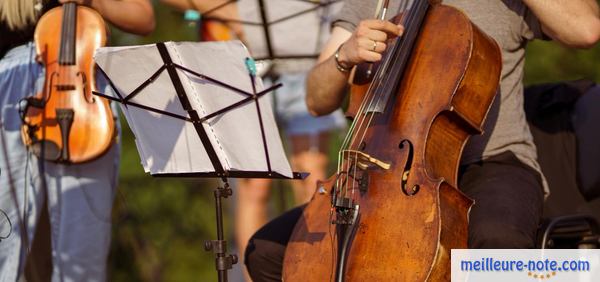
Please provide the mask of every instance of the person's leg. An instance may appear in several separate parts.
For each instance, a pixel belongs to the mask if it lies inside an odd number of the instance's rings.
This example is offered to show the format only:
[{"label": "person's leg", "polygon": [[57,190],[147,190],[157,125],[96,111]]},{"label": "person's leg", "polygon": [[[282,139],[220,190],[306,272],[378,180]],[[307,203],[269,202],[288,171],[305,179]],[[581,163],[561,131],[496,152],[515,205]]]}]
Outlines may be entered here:
[{"label": "person's leg", "polygon": [[52,239],[53,281],[106,281],[106,264],[109,251],[111,232],[111,214],[113,201],[116,191],[118,173],[119,145],[114,143],[109,151],[98,159],[88,163],[72,165],[63,165],[46,162],[43,170],[46,176],[46,182],[48,190],[48,205]]},{"label": "person's leg", "polygon": [[480,163],[467,166],[461,177],[459,187],[465,194],[474,199],[475,203],[470,212],[469,219],[469,237],[468,244],[469,248],[531,248],[535,247],[536,234],[542,215],[543,191],[539,175],[532,169],[521,163],[511,152],[498,155]]},{"label": "person's leg", "polygon": [[305,205],[302,205],[291,210],[274,219],[258,230],[250,239],[244,255],[244,261],[249,274],[254,282],[273,281],[281,281],[283,265],[283,261],[287,244],[291,236],[294,226],[301,216]]},{"label": "person's leg", "polygon": [[[236,188],[237,198],[234,223],[235,227],[235,238],[238,249],[238,255],[242,264],[242,259],[249,239],[257,230],[267,222],[268,216],[268,202],[270,190],[271,180],[267,179],[240,179],[237,183],[238,190]],[[247,273],[244,275],[248,278]]]},{"label": "person's leg", "polygon": [[39,78],[43,78],[42,68],[34,60],[35,52],[32,43],[12,49],[0,62],[0,124],[0,209],[5,213],[0,213],[0,236],[5,238],[0,240],[0,281],[17,281],[23,273],[27,254],[34,235],[44,196],[44,190],[40,189],[39,180],[34,159],[28,156],[28,152],[21,139],[21,120],[19,116],[19,103],[21,99],[35,94],[39,88],[36,84]]},{"label": "person's leg", "polygon": [[328,162],[327,152],[329,141],[329,132],[322,132],[320,133],[296,135],[289,136],[292,148],[292,153],[291,160],[293,171],[304,172],[308,172],[309,176],[303,180],[297,180],[291,181],[294,192],[295,201],[297,205],[307,203],[314,193],[316,186],[316,182],[327,178],[326,174]]},{"label": "person's leg", "polygon": [[27,159],[27,151],[22,145],[19,134],[2,132],[2,140],[0,140],[0,147],[10,148],[7,154],[0,152],[0,208],[0,234],[1,238],[0,243],[0,281],[16,281],[23,273],[25,263],[37,224],[43,203],[44,196],[44,190],[35,184],[38,178],[36,173],[31,168],[33,162]]},{"label": "person's leg", "polygon": [[[23,145],[19,134],[3,132],[0,142],[0,147],[10,148],[7,154],[0,153],[0,200],[0,210],[4,211],[0,215],[0,236],[7,237],[0,240],[0,281],[16,281],[23,273],[26,261],[36,229],[45,195],[45,190],[41,188],[36,170],[31,168],[35,166],[35,161],[27,157],[28,152]],[[32,264],[32,268],[37,275],[37,266]]]},{"label": "person's leg", "polygon": [[[65,165],[46,162],[40,169],[46,176],[46,185],[48,192],[48,209],[50,222],[53,266],[52,281],[105,281],[107,260],[110,247],[113,200],[115,196],[118,182],[118,174],[120,158],[120,127],[116,105],[112,103],[111,106],[117,134],[113,143],[107,152],[95,160],[80,164]],[[112,91],[103,77],[96,76],[98,89],[110,95]]]}]

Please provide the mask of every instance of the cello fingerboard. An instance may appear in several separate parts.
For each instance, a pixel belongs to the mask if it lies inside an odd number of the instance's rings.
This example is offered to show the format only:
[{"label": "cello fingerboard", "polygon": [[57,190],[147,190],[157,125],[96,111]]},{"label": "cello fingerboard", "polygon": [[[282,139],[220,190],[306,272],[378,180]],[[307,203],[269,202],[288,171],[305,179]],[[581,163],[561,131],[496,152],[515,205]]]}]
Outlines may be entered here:
[{"label": "cello fingerboard", "polygon": [[416,41],[416,39],[421,29],[421,25],[425,17],[430,6],[429,1],[426,0],[414,1],[411,8],[406,12],[407,14],[402,23],[406,28],[404,34],[396,40],[393,46],[385,53],[382,61],[395,62],[392,64],[381,63],[373,82],[382,87],[376,87],[377,91],[372,97],[378,97],[375,102],[368,105],[367,112],[372,112],[383,113],[386,109],[391,96],[396,92],[400,78],[404,72],[409,59],[412,53],[412,49]]}]

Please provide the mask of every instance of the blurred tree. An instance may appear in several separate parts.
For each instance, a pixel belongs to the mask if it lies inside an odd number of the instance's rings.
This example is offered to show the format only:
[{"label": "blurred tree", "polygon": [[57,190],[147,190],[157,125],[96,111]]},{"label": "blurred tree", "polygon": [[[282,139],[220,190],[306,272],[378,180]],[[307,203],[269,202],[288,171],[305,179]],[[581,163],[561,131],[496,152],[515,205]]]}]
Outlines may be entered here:
[{"label": "blurred tree", "polygon": [[595,81],[600,81],[600,45],[588,50],[576,50],[566,48],[557,43],[548,41],[534,41],[528,45],[526,57],[525,74],[525,83],[529,85],[539,83],[561,81],[585,78],[591,79]]}]

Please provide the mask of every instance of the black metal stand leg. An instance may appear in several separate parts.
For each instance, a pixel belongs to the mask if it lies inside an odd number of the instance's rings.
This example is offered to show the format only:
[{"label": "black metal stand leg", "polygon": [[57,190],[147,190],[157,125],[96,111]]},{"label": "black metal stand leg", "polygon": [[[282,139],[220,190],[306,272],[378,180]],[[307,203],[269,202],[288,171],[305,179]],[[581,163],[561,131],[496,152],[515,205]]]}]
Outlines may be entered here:
[{"label": "black metal stand leg", "polygon": [[216,217],[217,225],[217,240],[205,241],[205,251],[212,251],[215,255],[215,264],[218,275],[218,282],[227,282],[227,271],[232,268],[232,265],[237,263],[238,259],[236,255],[227,254],[227,243],[224,239],[223,230],[223,220],[221,198],[226,198],[232,195],[232,191],[227,181],[224,181],[223,187],[218,187],[214,192],[216,211],[217,219]]}]

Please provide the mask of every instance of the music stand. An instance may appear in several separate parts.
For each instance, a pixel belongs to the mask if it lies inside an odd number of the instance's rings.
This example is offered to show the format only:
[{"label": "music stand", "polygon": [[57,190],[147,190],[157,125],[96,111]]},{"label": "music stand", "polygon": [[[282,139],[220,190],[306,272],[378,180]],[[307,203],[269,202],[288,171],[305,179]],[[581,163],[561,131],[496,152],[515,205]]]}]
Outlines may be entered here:
[{"label": "music stand", "polygon": [[[208,20],[212,20],[224,23],[238,23],[247,26],[252,26],[261,27],[264,39],[264,50],[259,51],[259,55],[255,56],[255,60],[300,59],[317,59],[319,50],[314,50],[315,54],[309,51],[293,53],[277,50],[272,30],[275,25],[291,20],[293,20],[308,13],[315,12],[319,10],[326,9],[335,4],[339,4],[343,0],[328,0],[324,1],[302,0],[287,0],[290,2],[305,3],[306,7],[292,12],[287,15],[279,17],[269,17],[267,9],[267,2],[264,0],[256,0],[257,10],[259,18],[256,20],[225,18],[213,16],[215,12],[229,5],[239,2],[241,0],[228,0],[204,12],[198,11],[202,14],[198,16],[191,16],[192,19],[198,19],[201,17]],[[320,36],[321,31],[320,27],[315,37]],[[198,10],[196,6],[194,10]]]},{"label": "music stand", "polygon": [[[243,45],[239,42],[235,42],[177,43],[170,42],[136,47],[122,47],[102,48],[97,51],[95,58],[100,71],[106,77],[117,98],[94,90],[93,94],[120,103],[129,124],[136,137],[136,144],[146,171],[153,176],[166,177],[202,177],[219,178],[224,182],[214,190],[217,230],[217,240],[205,241],[205,250],[214,252],[219,281],[227,281],[227,272],[237,261],[237,256],[228,254],[224,237],[221,199],[233,195],[228,182],[228,178],[262,178],[303,179],[308,174],[291,171],[275,126],[271,110],[261,97],[281,86],[281,83],[257,92],[256,70]],[[251,91],[246,91],[237,80],[238,86],[204,74],[184,65],[186,51],[196,57],[203,52],[207,56],[233,57],[244,61]],[[243,135],[249,137],[251,133],[230,133],[219,127],[219,123],[232,126],[231,120],[226,117],[237,111],[245,110],[238,122],[249,128],[259,129],[263,160],[256,160],[256,153],[252,156],[240,155],[247,150],[230,145],[222,138]],[[163,144],[152,144],[152,140],[145,140],[144,123],[150,123],[166,134],[173,131],[167,127],[180,126],[179,137],[186,135],[185,142],[174,142],[172,150],[165,151]],[[140,71],[149,75],[138,85],[126,76],[131,73],[121,67],[111,68],[111,62],[115,59],[127,66],[127,61],[148,62],[149,66],[139,66]],[[243,99],[231,98],[219,105],[209,105],[224,97],[201,97],[196,87],[212,89],[216,92],[223,91]],[[164,93],[156,93],[165,90],[175,95],[180,107],[175,106]],[[226,76],[239,77],[240,64]],[[178,151],[195,153],[194,158],[185,159]],[[166,162],[155,162],[154,159],[166,159]],[[164,135],[160,135],[159,143],[163,141]],[[144,120],[147,116],[157,120]],[[248,116],[253,110],[255,116]],[[206,113],[201,116],[199,109]],[[244,143],[253,141],[242,139]],[[137,116],[142,116],[141,123]],[[190,131],[196,135],[190,136]],[[201,45],[207,46],[202,50]],[[148,100],[144,101],[144,94]]]}]

